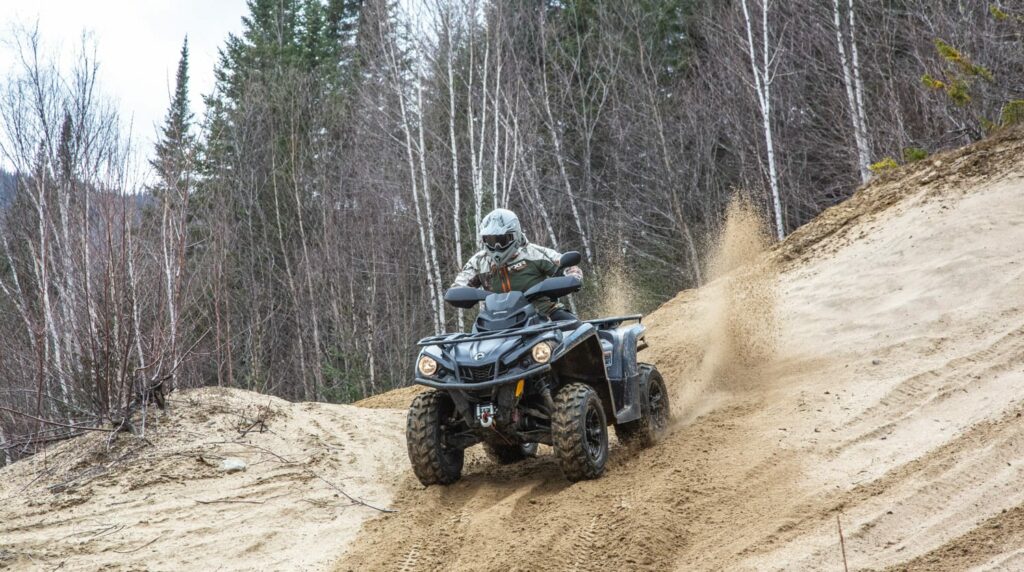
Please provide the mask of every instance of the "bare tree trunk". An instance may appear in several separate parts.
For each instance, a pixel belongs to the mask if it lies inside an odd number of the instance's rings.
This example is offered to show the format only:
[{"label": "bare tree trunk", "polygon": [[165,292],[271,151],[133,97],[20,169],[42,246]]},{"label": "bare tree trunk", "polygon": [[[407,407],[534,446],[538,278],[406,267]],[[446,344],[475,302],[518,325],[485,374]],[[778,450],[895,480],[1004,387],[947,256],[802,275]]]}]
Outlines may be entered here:
[{"label": "bare tree trunk", "polygon": [[375,345],[376,341],[376,325],[375,314],[377,295],[377,272],[370,272],[370,278],[371,282],[370,291],[370,297],[366,321],[367,331],[365,338],[367,346],[370,392],[375,395],[378,391],[375,357],[377,352]]},{"label": "bare tree trunk", "polygon": [[[847,57],[842,29],[839,0],[833,0],[833,12],[838,52],[843,73],[843,79],[847,97],[858,155],[858,166],[862,183],[866,183],[870,177],[870,172],[868,168],[870,160],[866,141],[862,129],[863,123],[861,115],[862,108],[857,105],[854,90],[853,70]],[[852,19],[852,1],[850,14]]]},{"label": "bare tree trunk", "polygon": [[443,294],[443,288],[437,253],[437,247],[434,229],[434,219],[429,189],[429,182],[427,174],[427,163],[424,135],[424,125],[425,119],[422,98],[422,82],[420,78],[417,83],[417,99],[419,158],[420,169],[422,180],[422,191],[425,207],[429,246],[433,276],[434,296],[436,297],[439,319],[442,331],[446,322]]},{"label": "bare tree trunk", "polygon": [[[496,55],[495,59],[496,75],[491,99],[492,103],[491,105],[494,115],[494,139],[492,153],[492,183],[491,187],[492,199],[492,208],[496,210],[499,206],[498,179],[498,164],[500,133],[500,98],[502,67],[502,48],[500,20],[495,25],[499,27],[496,33]],[[488,98],[485,85],[484,99]]]},{"label": "bare tree trunk", "polygon": [[[48,386],[51,375],[55,375],[58,382],[62,400],[68,401],[69,393],[65,377],[65,371],[60,345],[60,340],[50,294],[50,269],[48,255],[51,249],[48,238],[49,234],[47,219],[47,206],[45,184],[45,180],[41,177],[36,183],[38,193],[33,198],[36,207],[37,221],[37,227],[39,234],[39,249],[37,253],[32,247],[37,286],[39,297],[42,301],[44,327],[47,334],[45,338],[44,353],[47,359],[47,372],[45,376]],[[53,370],[48,366],[52,348]]]},{"label": "bare tree trunk", "polygon": [[[72,257],[72,247],[69,229],[71,187],[72,183],[66,180],[62,184],[62,196],[57,201],[61,226],[60,240],[56,240],[56,248],[60,253],[62,282],[61,319],[69,334],[63,336],[64,353],[72,358],[78,354],[77,337],[71,333],[78,331],[75,311],[78,307],[77,285],[74,278],[76,274]],[[74,173],[69,176],[74,178]]]},{"label": "bare tree trunk", "polygon": [[[542,102],[546,118],[545,123],[548,129],[554,148],[555,157],[560,175],[569,201],[571,212],[583,245],[586,258],[588,264],[593,264],[593,257],[588,238],[577,206],[575,197],[565,164],[565,158],[563,154],[561,138],[558,131],[558,127],[551,109],[546,69],[547,65],[546,52],[541,55],[543,60],[542,69]],[[544,33],[545,17],[542,11],[541,18],[541,30],[542,46],[544,45],[545,31]]]},{"label": "bare tree trunk", "polygon": [[555,149],[555,156],[559,171],[569,202],[572,215],[584,247],[587,262],[592,264],[593,257],[586,231],[585,231],[565,164],[560,138],[550,106],[546,89],[545,87],[543,101],[548,120],[546,123]]},{"label": "bare tree trunk", "polygon": [[314,386],[313,390],[316,400],[322,399],[323,377],[323,361],[321,353],[320,329],[318,313],[314,306],[316,298],[312,281],[313,265],[309,256],[308,239],[305,230],[305,218],[304,209],[298,176],[298,160],[296,156],[296,142],[299,135],[296,130],[294,116],[290,118],[291,124],[292,180],[293,194],[296,206],[303,260],[305,278],[308,300],[307,304],[309,319],[312,326],[313,342],[313,356],[314,360],[313,371]]},{"label": "bare tree trunk", "polygon": [[[171,363],[178,364],[177,343],[177,327],[178,323],[177,314],[175,277],[177,273],[175,266],[177,256],[173,256],[171,242],[175,242],[174,231],[170,218],[171,202],[171,195],[172,190],[168,188],[163,203],[161,226],[161,242],[163,263],[166,303],[168,314],[169,339]],[[171,377],[171,385],[176,387],[177,372],[172,364]]]},{"label": "bare tree trunk", "polygon": [[[518,169],[521,152],[519,127],[517,115],[517,109],[510,106],[506,100],[506,118],[502,121],[505,131],[504,151],[502,162],[502,168],[503,174],[502,178],[500,207],[507,208],[510,198],[511,189],[513,188]],[[509,157],[511,153],[511,165],[509,165]],[[512,125],[510,130],[509,119]],[[510,150],[510,139],[511,141],[511,151]]]},{"label": "bare tree trunk", "polygon": [[638,36],[637,40],[640,48],[641,67],[643,71],[649,103],[655,123],[665,175],[671,177],[670,183],[671,187],[670,192],[673,216],[680,228],[690,260],[690,266],[696,285],[700,286],[703,282],[700,261],[695,242],[683,204],[679,194],[679,187],[676,183],[673,169],[665,133],[664,123],[654,90],[654,78],[649,76],[643,48],[643,39],[639,36],[640,30],[637,30]]},{"label": "bare tree trunk", "polygon": [[7,440],[3,430],[3,426],[4,425],[0,424],[0,448],[3,452],[3,461],[0,465],[0,467],[6,466],[13,462],[10,450],[7,446]]},{"label": "bare tree trunk", "polygon": [[531,154],[531,163],[529,171],[530,184],[523,187],[523,192],[528,193],[526,196],[527,202],[534,204],[539,211],[548,235],[549,243],[552,249],[558,250],[558,241],[551,222],[550,217],[540,194],[540,187],[535,158]]},{"label": "bare tree trunk", "polygon": [[763,131],[765,142],[777,238],[781,241],[785,236],[785,230],[783,224],[781,202],[775,156],[774,141],[772,134],[770,87],[773,79],[771,73],[769,49],[768,20],[768,5],[771,0],[761,0],[762,10],[762,69],[758,69],[753,40],[753,26],[747,6],[747,0],[740,0],[745,20],[748,49],[752,73],[754,78],[755,88],[761,113]]},{"label": "bare tree trunk", "polygon": [[[274,196],[275,213],[277,236],[290,291],[294,306],[293,311],[293,319],[299,319],[295,314],[301,306],[301,301],[295,281],[294,274],[284,240],[283,233],[283,222],[280,209],[280,203],[278,190],[276,160],[272,154],[271,182]],[[294,340],[297,342],[304,399],[308,400],[315,397],[310,387],[306,361],[304,336],[300,327]],[[272,139],[276,140],[276,136],[272,135]]]},{"label": "bare tree trunk", "polygon": [[[461,233],[461,213],[459,181],[459,171],[458,150],[455,121],[456,121],[455,90],[453,67],[454,48],[452,39],[453,29],[449,12],[446,22],[447,51],[446,56],[446,68],[448,81],[449,125],[449,133],[451,152],[453,205],[453,227],[456,257],[456,264],[461,266],[464,262],[462,252]],[[457,325],[460,332],[464,329],[464,310],[460,307],[457,311]]]},{"label": "bare tree trunk", "polygon": [[128,242],[127,246],[130,253],[127,259],[127,267],[129,282],[129,287],[132,301],[131,306],[132,329],[134,333],[136,348],[138,354],[139,364],[138,371],[141,373],[147,370],[146,356],[142,346],[142,329],[138,301],[138,285],[133,253],[133,234],[129,226],[127,236]]},{"label": "bare tree trunk", "polygon": [[429,298],[431,302],[435,333],[440,334],[443,330],[443,322],[441,317],[444,308],[439,306],[438,287],[435,283],[435,271],[432,264],[426,236],[425,225],[420,206],[419,193],[417,186],[416,162],[413,151],[414,146],[409,114],[407,108],[393,44],[383,28],[387,24],[386,17],[381,22],[380,38],[389,58],[389,63],[392,69],[392,81],[399,103],[401,121],[404,137],[404,143],[410,178],[410,185],[424,265],[427,276]]},{"label": "bare tree trunk", "polygon": [[866,123],[866,115],[863,97],[864,87],[861,77],[859,57],[857,41],[853,0],[849,0],[848,4],[849,12],[850,39],[853,64],[854,80],[857,108],[858,127],[863,140],[864,152],[868,162],[870,162],[870,139]]},{"label": "bare tree trunk", "polygon": [[475,69],[474,31],[477,13],[475,0],[470,2],[469,23],[469,81],[467,87],[467,123],[470,148],[471,175],[474,199],[474,229],[478,231],[483,215],[483,161],[486,137],[487,115],[487,85],[490,57],[490,32],[488,28],[485,33],[485,49],[483,66],[480,132],[480,143],[478,149],[476,145],[475,128],[474,93],[473,73]]}]

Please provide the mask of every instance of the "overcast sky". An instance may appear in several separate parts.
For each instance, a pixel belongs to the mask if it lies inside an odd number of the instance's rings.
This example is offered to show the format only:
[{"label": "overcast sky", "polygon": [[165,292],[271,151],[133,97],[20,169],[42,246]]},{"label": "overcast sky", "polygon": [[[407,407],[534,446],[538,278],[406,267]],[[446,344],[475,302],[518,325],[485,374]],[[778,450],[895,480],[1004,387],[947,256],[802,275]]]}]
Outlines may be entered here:
[{"label": "overcast sky", "polygon": [[[0,0],[0,34],[7,40],[13,26],[32,26],[38,22],[42,40],[47,47],[60,50],[66,56],[79,46],[82,32],[91,33],[96,42],[100,87],[103,93],[117,99],[122,118],[133,118],[133,138],[145,149],[138,149],[147,155],[167,108],[183,39],[188,34],[190,55],[190,93],[193,111],[198,119],[203,111],[201,96],[212,91],[214,66],[218,48],[222,46],[229,32],[240,33],[241,18],[247,11],[245,0]],[[0,78],[11,70],[13,57],[10,45],[5,41],[0,44]]]}]

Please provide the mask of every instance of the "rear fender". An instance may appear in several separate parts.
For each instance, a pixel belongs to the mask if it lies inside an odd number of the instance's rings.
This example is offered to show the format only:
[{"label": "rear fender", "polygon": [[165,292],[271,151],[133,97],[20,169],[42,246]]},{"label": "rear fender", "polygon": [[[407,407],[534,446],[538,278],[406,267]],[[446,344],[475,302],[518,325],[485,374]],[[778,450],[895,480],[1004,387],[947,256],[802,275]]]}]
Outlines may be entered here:
[{"label": "rear fender", "polygon": [[607,421],[611,423],[615,421],[617,406],[605,368],[601,346],[594,327],[589,324],[585,324],[566,338],[567,345],[562,348],[552,366],[552,370],[561,383],[581,382],[592,387],[600,397]]}]

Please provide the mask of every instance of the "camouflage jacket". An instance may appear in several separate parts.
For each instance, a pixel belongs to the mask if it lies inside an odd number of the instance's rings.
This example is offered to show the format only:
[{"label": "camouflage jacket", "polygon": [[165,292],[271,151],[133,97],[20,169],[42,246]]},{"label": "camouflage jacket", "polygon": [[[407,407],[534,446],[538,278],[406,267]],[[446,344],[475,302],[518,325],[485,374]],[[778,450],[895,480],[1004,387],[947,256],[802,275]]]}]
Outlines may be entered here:
[{"label": "camouflage jacket", "polygon": [[[554,275],[558,271],[561,254],[551,249],[527,242],[505,265],[500,267],[492,262],[486,249],[479,251],[470,258],[455,279],[453,286],[465,286],[482,288],[491,292],[525,291],[546,278]],[[541,314],[547,315],[556,309],[562,309],[563,305],[545,299],[535,301],[534,305]],[[582,273],[578,265],[565,269],[564,274],[582,279]]]}]

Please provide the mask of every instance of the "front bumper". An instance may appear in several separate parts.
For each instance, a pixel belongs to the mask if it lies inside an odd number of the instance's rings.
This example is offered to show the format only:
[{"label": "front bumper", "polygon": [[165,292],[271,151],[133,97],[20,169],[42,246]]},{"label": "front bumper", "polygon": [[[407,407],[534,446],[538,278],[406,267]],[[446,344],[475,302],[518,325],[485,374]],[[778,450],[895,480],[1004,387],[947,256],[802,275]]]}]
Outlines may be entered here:
[{"label": "front bumper", "polygon": [[469,391],[476,390],[487,389],[514,382],[547,372],[551,370],[551,364],[545,364],[530,369],[501,376],[489,381],[472,383],[446,382],[417,376],[414,381],[418,384],[437,389],[448,390],[452,389]]}]

